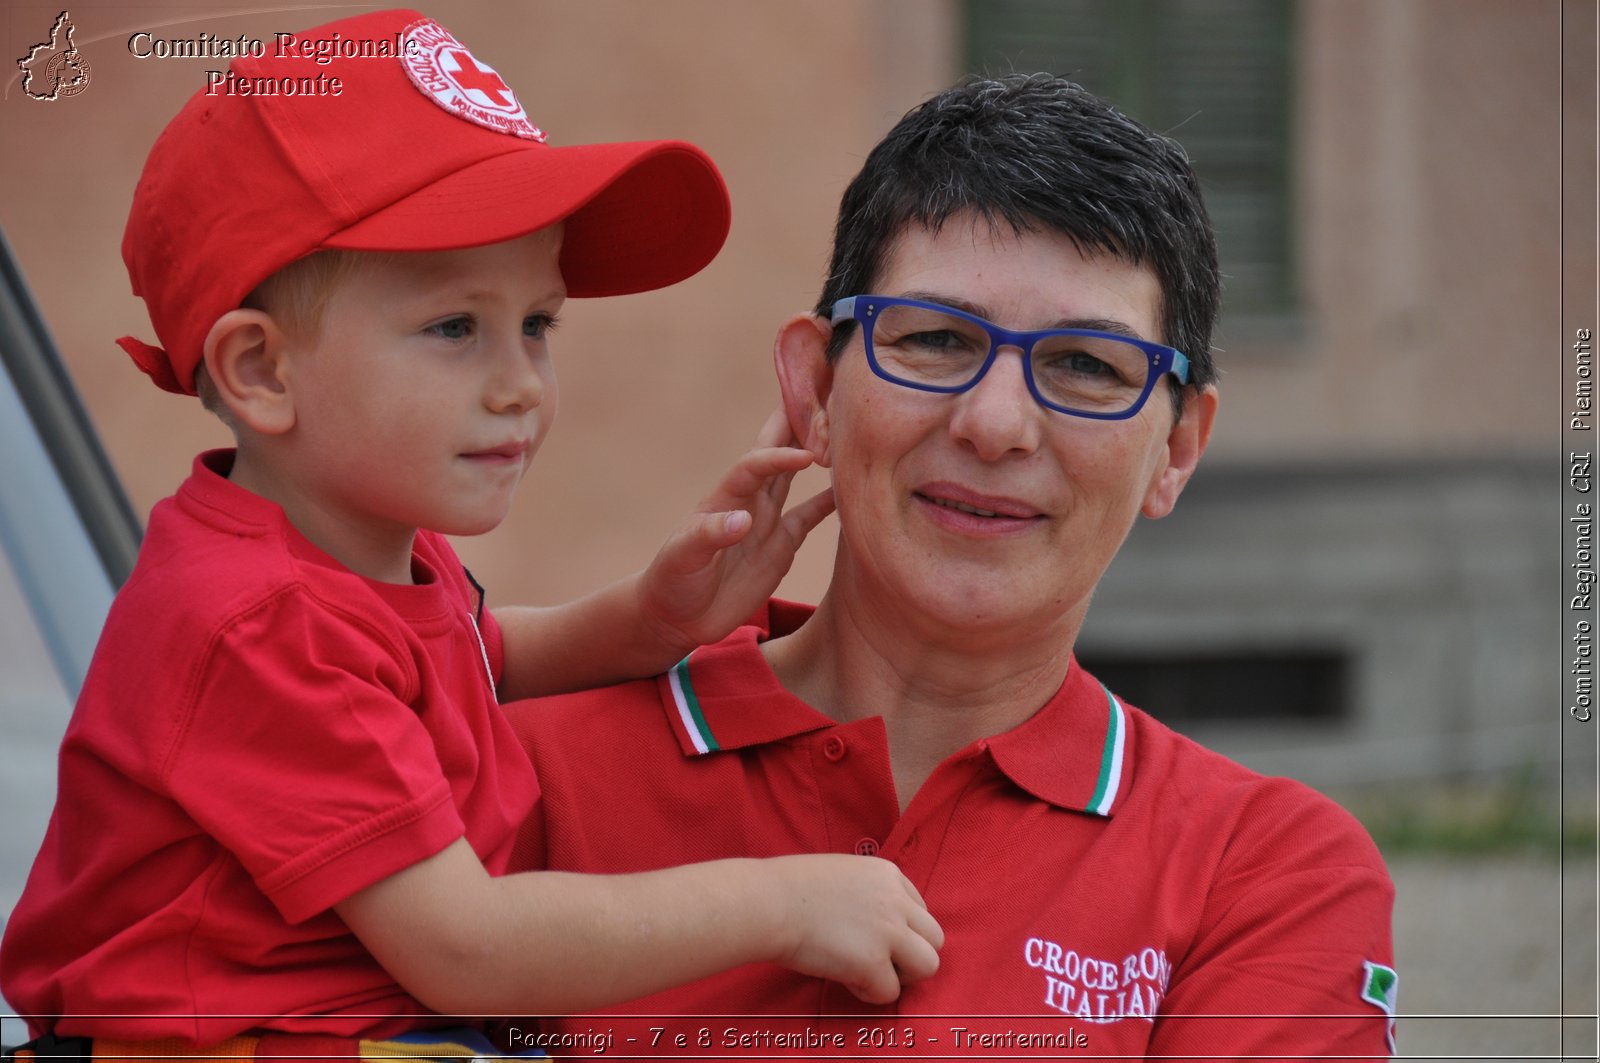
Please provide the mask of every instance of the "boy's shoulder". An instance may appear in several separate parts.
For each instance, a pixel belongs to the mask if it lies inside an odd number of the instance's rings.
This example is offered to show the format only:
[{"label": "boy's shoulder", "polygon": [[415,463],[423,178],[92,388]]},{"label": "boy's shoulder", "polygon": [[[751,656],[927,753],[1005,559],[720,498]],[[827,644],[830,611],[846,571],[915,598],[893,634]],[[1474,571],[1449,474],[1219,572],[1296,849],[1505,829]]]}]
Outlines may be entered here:
[{"label": "boy's shoulder", "polygon": [[229,482],[225,476],[231,456],[226,452],[208,452],[197,457],[192,473],[179,490],[153,507],[135,566],[117,602],[147,600],[182,613],[225,612],[242,600],[271,594],[295,578],[298,566],[290,551],[288,522],[279,507]]},{"label": "boy's shoulder", "polygon": [[[295,530],[279,506],[230,482],[226,477],[232,453],[215,451],[198,456],[192,473],[176,493],[154,506],[134,570],[114,601],[102,640],[129,635],[148,639],[163,631],[178,640],[175,645],[203,646],[244,615],[274,609],[321,612],[351,619],[397,650],[404,639],[400,617],[366,581],[320,551]],[[450,581],[458,580],[459,564],[444,538],[419,532],[416,554]]]}]

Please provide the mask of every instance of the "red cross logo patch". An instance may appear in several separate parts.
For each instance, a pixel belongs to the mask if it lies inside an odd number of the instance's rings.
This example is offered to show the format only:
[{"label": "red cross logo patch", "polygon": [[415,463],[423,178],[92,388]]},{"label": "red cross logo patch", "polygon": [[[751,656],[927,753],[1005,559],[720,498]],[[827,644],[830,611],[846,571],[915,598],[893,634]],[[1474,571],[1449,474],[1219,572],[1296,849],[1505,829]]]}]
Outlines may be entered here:
[{"label": "red cross logo patch", "polygon": [[401,62],[409,78],[423,94],[451,113],[496,131],[544,142],[547,135],[531,123],[514,93],[497,72],[474,57],[466,47],[442,26],[429,18],[411,24],[402,34]]}]

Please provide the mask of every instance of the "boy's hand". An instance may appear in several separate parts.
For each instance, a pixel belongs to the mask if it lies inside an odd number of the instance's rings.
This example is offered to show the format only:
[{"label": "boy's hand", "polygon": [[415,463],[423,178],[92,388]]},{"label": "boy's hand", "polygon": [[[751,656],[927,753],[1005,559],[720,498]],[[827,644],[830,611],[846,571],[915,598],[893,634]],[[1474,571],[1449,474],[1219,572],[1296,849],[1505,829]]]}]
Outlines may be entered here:
[{"label": "boy's hand", "polygon": [[783,512],[793,475],[813,463],[811,453],[785,445],[793,441],[782,409],[770,416],[751,451],[745,454],[682,526],[670,538],[641,577],[638,585],[640,616],[674,662],[700,645],[718,641],[750,616],[768,599],[787,572],[804,537],[834,509],[831,488]]},{"label": "boy's hand", "polygon": [[937,952],[944,944],[944,934],[913,886],[892,862],[875,857],[835,854],[772,857],[760,862],[772,876],[774,893],[790,914],[791,932],[784,936],[785,949],[776,962],[800,973],[838,981],[866,1004],[888,1004],[898,998],[901,988],[934,974],[939,964]]},{"label": "boy's hand", "polygon": [[777,962],[803,974],[840,981],[867,1003],[889,1003],[897,998],[902,987],[935,972],[944,936],[913,888],[892,863],[873,857],[837,854],[725,859],[640,873],[585,875],[550,870],[490,876],[464,837],[444,849],[365,888],[335,906],[337,913],[396,982],[434,1011],[462,1015],[562,1014],[616,1005],[750,963]]},{"label": "boy's hand", "polygon": [[783,513],[792,475],[812,463],[812,454],[792,447],[789,425],[781,410],[768,419],[755,444],[667,542],[648,567],[578,601],[555,607],[498,607],[494,611],[503,642],[504,669],[497,688],[502,701],[555,694],[659,675],[698,646],[720,640],[757,611],[775,590],[807,534],[833,510],[832,491],[826,490]]}]

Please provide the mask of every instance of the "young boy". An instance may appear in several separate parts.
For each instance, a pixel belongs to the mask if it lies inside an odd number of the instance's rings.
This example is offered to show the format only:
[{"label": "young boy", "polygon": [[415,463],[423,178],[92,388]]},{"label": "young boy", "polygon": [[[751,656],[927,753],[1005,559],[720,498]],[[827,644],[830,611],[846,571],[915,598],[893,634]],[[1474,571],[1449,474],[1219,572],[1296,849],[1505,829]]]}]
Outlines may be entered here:
[{"label": "young boy", "polygon": [[[654,673],[733,627],[765,600],[828,499],[781,514],[788,476],[808,462],[805,452],[765,445],[746,456],[646,572],[563,609],[483,611],[481,594],[442,536],[480,534],[498,524],[556,409],[548,336],[564,299],[662,287],[697,272],[718,250],[728,228],[726,191],[708,158],[681,142],[548,147],[505,84],[441,26],[413,12],[378,12],[302,33],[303,52],[236,60],[226,80],[195,95],[154,146],[135,197],[123,253],[165,349],[121,341],[162,388],[201,396],[235,433],[237,449],[202,454],[178,494],[155,507],[137,567],[113,608],[62,749],[59,797],[48,835],[0,951],[4,993],[41,1035],[94,1039],[97,1054],[353,1054],[357,1042],[446,1024],[437,1014],[553,1013],[614,1003],[748,962],[773,961],[849,984],[867,1002],[885,1002],[935,967],[940,930],[890,863],[846,855],[724,861],[627,876],[499,875],[538,784],[496,701]],[[40,1054],[85,1052],[82,1042],[55,1043]]]}]

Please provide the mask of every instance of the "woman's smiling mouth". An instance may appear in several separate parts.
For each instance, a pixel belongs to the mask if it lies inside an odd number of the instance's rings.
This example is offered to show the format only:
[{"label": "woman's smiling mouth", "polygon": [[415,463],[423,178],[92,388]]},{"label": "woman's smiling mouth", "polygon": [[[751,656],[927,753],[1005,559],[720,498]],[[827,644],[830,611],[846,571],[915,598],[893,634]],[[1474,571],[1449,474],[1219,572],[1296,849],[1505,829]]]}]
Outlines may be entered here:
[{"label": "woman's smiling mouth", "polygon": [[939,483],[926,485],[913,492],[913,496],[937,523],[952,530],[967,533],[980,532],[984,533],[1009,532],[1031,527],[1045,516],[1035,507],[1019,499],[984,495],[953,484]]}]

